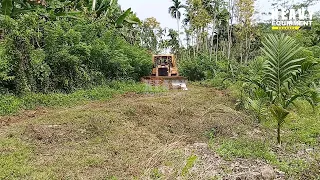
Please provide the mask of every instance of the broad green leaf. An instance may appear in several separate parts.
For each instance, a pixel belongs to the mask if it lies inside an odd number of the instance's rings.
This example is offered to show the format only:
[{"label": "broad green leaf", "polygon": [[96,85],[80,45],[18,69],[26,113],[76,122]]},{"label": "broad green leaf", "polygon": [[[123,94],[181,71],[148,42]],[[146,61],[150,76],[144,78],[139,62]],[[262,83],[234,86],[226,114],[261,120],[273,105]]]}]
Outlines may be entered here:
[{"label": "broad green leaf", "polygon": [[285,118],[289,115],[289,111],[288,111],[281,106],[279,105],[273,105],[275,104],[271,105],[271,106],[270,110],[273,116],[277,121],[280,125],[284,123]]},{"label": "broad green leaf", "polygon": [[123,23],[126,17],[128,17],[131,12],[131,8],[127,9],[116,21],[116,26],[121,26]]},{"label": "broad green leaf", "polygon": [[[265,63],[264,68],[265,77],[264,78],[264,82],[268,89],[274,90],[276,96],[280,96],[282,94],[281,90],[285,89],[286,84],[292,82],[295,78],[296,74],[301,71],[301,66],[303,63],[304,58],[295,59],[294,56],[301,50],[298,46],[294,39],[283,34],[281,35],[268,35],[263,43],[262,42],[263,46],[262,50],[268,58]],[[278,99],[281,97],[276,97],[272,99]]]},{"label": "broad green leaf", "polygon": [[141,24],[141,22],[139,18],[137,17],[132,17],[125,19],[125,21],[131,24]]},{"label": "broad green leaf", "polygon": [[13,3],[12,0],[2,0],[1,4],[2,8],[2,12],[4,15],[8,15],[9,16],[12,12],[13,7]]}]

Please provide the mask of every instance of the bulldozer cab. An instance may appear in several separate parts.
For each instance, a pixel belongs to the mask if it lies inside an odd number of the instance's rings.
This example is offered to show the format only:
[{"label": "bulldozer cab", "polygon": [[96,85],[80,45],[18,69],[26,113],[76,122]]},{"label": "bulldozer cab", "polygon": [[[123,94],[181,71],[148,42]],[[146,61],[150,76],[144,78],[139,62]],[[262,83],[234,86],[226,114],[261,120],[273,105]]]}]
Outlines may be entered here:
[{"label": "bulldozer cab", "polygon": [[153,57],[153,61],[154,65],[153,67],[152,76],[178,76],[178,74],[175,62],[174,57],[173,55],[154,55]]},{"label": "bulldozer cab", "polygon": [[156,56],[154,61],[154,65],[157,66],[161,65],[162,66],[168,66],[173,67],[172,61],[172,57],[170,56]]}]

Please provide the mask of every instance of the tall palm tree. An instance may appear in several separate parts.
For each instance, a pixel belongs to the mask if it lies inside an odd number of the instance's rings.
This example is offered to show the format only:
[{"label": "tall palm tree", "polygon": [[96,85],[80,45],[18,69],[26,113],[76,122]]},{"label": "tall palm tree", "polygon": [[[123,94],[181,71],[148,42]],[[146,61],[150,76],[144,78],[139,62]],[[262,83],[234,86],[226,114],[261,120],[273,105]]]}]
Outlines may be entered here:
[{"label": "tall palm tree", "polygon": [[181,14],[180,9],[185,8],[186,8],[186,6],[182,4],[180,0],[172,0],[173,4],[170,8],[169,6],[169,13],[173,18],[177,20],[178,34],[179,42],[180,40],[180,22]]}]

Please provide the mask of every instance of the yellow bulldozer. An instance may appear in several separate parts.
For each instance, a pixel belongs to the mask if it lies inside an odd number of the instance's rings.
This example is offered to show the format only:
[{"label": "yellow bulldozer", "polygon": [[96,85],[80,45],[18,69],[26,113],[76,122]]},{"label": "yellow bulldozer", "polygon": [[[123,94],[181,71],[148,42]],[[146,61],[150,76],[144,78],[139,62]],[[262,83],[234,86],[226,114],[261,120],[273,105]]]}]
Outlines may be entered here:
[{"label": "yellow bulldozer", "polygon": [[152,86],[162,86],[168,89],[177,89],[188,90],[186,84],[187,83],[187,79],[183,77],[179,76],[178,68],[176,62],[174,55],[153,55],[153,67],[152,71],[151,76],[148,76],[142,77],[142,82],[143,82]]}]

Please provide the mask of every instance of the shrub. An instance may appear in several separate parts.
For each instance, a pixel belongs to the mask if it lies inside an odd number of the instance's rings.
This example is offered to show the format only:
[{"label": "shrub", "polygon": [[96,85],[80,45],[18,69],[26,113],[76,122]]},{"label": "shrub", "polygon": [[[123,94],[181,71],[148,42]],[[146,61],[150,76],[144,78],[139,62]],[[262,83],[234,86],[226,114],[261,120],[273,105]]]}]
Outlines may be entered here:
[{"label": "shrub", "polygon": [[70,93],[79,89],[101,85],[111,80],[139,80],[141,76],[149,75],[152,67],[151,55],[143,48],[129,44],[118,30],[111,27],[106,28],[104,21],[99,21],[93,22],[89,19],[84,18],[72,19],[65,18],[53,19],[45,19],[39,14],[30,12],[19,16],[15,19],[5,16],[0,16],[0,28],[5,29],[5,41],[0,44],[0,90],[4,92],[8,91],[18,94],[27,94],[33,92],[49,93],[50,92],[59,92]]},{"label": "shrub", "polygon": [[200,54],[195,57],[188,57],[180,61],[180,71],[182,75],[187,77],[188,79],[192,81],[213,80],[210,84],[215,85],[220,84],[227,79],[231,79],[234,77],[237,70],[238,64],[237,64],[233,61],[229,61],[222,53],[218,53],[218,59],[216,62],[216,56],[214,55],[211,56],[207,54]]}]

